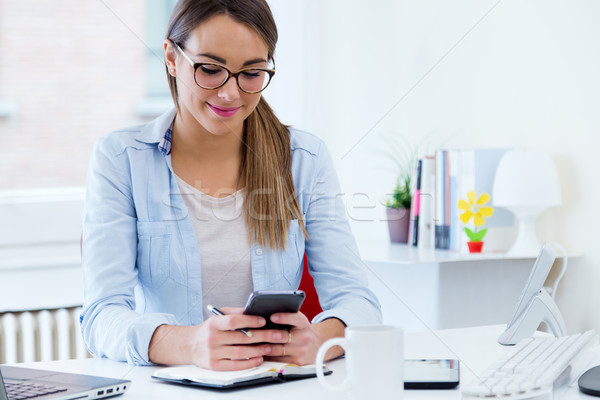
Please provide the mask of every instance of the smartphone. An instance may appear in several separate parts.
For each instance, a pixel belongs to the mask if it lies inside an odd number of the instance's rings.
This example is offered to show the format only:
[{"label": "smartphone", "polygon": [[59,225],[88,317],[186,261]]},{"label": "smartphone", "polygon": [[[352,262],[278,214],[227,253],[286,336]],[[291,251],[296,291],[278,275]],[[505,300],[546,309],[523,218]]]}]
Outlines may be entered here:
[{"label": "smartphone", "polygon": [[254,291],[249,297],[242,314],[263,316],[267,322],[265,326],[260,329],[291,329],[291,325],[285,325],[272,323],[269,317],[274,313],[283,312],[290,313],[294,313],[298,312],[305,298],[305,292],[300,290],[293,291]]},{"label": "smartphone", "polygon": [[455,388],[459,383],[459,360],[455,359],[410,359],[405,361],[404,368],[404,385],[405,389],[448,389]]}]

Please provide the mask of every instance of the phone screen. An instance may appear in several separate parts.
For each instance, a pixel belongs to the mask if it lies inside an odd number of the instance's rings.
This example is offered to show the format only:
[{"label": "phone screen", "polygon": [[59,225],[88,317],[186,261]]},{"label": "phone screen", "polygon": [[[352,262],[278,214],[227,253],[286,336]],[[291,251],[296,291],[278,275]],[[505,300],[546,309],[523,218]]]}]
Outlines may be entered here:
[{"label": "phone screen", "polygon": [[405,389],[447,389],[456,387],[459,382],[459,361],[455,359],[416,359],[412,360],[405,360],[404,373]]}]

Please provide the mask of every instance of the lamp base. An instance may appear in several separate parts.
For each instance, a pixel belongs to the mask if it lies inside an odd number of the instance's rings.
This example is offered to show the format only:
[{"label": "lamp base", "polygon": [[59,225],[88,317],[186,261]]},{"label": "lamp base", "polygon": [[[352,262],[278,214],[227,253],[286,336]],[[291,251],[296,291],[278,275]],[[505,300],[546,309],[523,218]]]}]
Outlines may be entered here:
[{"label": "lamp base", "polygon": [[536,217],[526,216],[519,219],[519,228],[517,237],[513,245],[506,254],[515,257],[521,256],[526,257],[535,257],[539,252],[541,245],[537,237],[535,222]]}]

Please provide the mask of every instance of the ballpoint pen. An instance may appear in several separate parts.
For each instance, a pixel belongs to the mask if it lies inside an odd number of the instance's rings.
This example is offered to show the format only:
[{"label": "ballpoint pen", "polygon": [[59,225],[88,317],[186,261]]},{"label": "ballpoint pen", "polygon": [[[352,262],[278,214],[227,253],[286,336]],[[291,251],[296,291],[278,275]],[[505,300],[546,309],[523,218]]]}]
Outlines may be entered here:
[{"label": "ballpoint pen", "polygon": [[[211,305],[207,305],[207,309],[214,314],[220,316],[224,316],[225,314],[223,313],[217,308]],[[249,331],[244,329],[237,329],[249,337],[252,337],[252,332]]]}]

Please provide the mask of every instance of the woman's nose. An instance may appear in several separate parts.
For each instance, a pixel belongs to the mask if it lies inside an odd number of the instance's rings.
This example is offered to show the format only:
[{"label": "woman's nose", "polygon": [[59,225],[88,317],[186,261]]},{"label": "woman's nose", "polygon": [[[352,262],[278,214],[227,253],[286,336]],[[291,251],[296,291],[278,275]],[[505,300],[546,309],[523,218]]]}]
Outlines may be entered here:
[{"label": "woman's nose", "polygon": [[235,100],[240,97],[240,90],[237,84],[236,78],[232,76],[222,87],[218,89],[218,93],[219,97],[227,101]]}]

